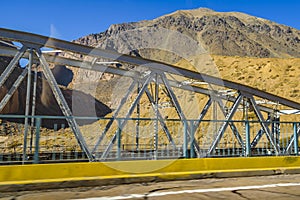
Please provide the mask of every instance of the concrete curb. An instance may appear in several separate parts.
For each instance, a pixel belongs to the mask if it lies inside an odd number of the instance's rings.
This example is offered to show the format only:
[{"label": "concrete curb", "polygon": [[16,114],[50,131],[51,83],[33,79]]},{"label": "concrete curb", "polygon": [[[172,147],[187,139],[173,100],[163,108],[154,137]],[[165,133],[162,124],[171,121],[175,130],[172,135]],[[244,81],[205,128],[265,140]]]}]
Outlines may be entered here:
[{"label": "concrete curb", "polygon": [[[285,174],[296,174],[300,173],[300,160],[296,157],[263,157],[258,158],[216,158],[210,159],[206,158],[198,159],[191,159],[177,160],[173,162],[168,161],[137,161],[102,163],[87,163],[34,165],[12,166],[0,166],[0,192],[33,190],[62,188],[79,187],[98,186],[122,184],[148,182],[195,179],[210,178],[242,177],[251,176],[263,176]],[[138,173],[126,172],[127,167],[136,167]],[[153,172],[143,173],[142,170],[145,165],[148,169],[154,166]],[[163,167],[159,169],[156,168],[158,164],[162,164]],[[116,171],[112,166],[118,166]],[[170,164],[164,167],[165,162]]]}]

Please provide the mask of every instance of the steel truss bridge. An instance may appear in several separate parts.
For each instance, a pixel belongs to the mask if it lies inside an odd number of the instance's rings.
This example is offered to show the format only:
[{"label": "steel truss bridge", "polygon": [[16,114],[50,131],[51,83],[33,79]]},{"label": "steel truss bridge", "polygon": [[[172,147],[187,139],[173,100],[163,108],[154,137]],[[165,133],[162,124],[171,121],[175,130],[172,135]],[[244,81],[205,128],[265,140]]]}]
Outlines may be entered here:
[{"label": "steel truss bridge", "polygon": [[[35,126],[36,133],[35,160],[44,154],[39,151],[39,135],[41,118],[52,118],[48,116],[34,116],[34,106],[30,107],[30,102],[35,102],[36,84],[36,76],[33,85],[31,80],[33,63],[39,65],[45,77],[49,84],[61,110],[81,150],[72,152],[73,157],[80,152],[84,158],[90,161],[103,161],[113,157],[120,160],[126,153],[131,153],[132,157],[149,159],[152,154],[154,159],[167,158],[174,154],[179,157],[208,157],[223,156],[280,155],[298,154],[298,138],[300,130],[299,122],[286,123],[280,122],[278,110],[266,105],[258,104],[258,100],[275,103],[278,107],[283,106],[290,109],[300,110],[300,103],[284,98],[247,86],[160,62],[131,56],[96,48],[34,34],[0,28],[0,42],[5,45],[0,45],[0,56],[11,57],[11,61],[0,76],[0,88],[4,84],[18,65],[20,59],[25,58],[29,60],[29,64],[25,67],[13,85],[4,96],[0,103],[1,112],[23,80],[27,77],[27,93],[25,115],[21,116],[25,121],[23,150],[20,154],[23,162],[29,158],[28,146],[27,142],[29,126]],[[99,131],[94,133],[96,140],[92,145],[88,144],[85,137],[62,92],[50,69],[49,64],[63,65],[128,77],[132,79],[132,83],[121,100],[119,106],[115,109],[111,118],[99,119],[105,121],[105,125]],[[208,100],[196,119],[189,119],[178,99],[175,90],[189,91],[206,96]],[[144,119],[155,123],[150,132],[154,132],[152,147],[143,148],[139,140],[138,126]],[[172,123],[164,117],[160,110],[159,94],[163,88],[178,116]],[[140,102],[143,95],[147,97],[153,108],[156,117],[147,119],[132,118],[134,111],[139,112]],[[126,151],[122,137],[125,127],[130,121],[134,121],[136,133],[132,149]],[[54,52],[59,51],[77,55],[92,57],[91,62],[53,54],[43,53],[43,48],[47,48]],[[232,119],[241,108],[246,113],[250,108],[255,114],[256,121],[250,121],[246,118],[240,122]],[[122,63],[132,66],[130,70],[105,65],[94,61],[99,59]],[[206,119],[209,110],[220,109],[223,115],[224,120]],[[134,98],[127,109],[125,115],[119,116],[132,93],[135,93]],[[159,126],[165,137],[164,147],[160,146],[158,132]],[[201,133],[204,128],[213,123],[217,124],[216,129]],[[235,92],[231,94],[226,94],[218,89],[212,88],[222,88]],[[212,87],[207,88],[193,83],[204,82]],[[283,128],[286,124],[288,128],[283,139]],[[181,127],[174,132],[174,123]],[[225,107],[224,100],[229,102],[230,106]],[[150,92],[150,87],[154,86],[154,92]],[[174,76],[179,77],[177,80],[170,78]],[[201,140],[206,137],[205,144]],[[14,46],[17,42],[21,46]],[[227,138],[230,134],[231,141]],[[117,123],[117,128],[113,125]]]}]

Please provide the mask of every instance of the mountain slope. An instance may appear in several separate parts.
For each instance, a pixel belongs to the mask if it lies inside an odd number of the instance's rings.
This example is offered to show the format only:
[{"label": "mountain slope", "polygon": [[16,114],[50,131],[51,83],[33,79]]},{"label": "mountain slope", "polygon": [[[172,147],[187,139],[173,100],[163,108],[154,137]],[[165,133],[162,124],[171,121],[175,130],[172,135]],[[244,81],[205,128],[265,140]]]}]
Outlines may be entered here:
[{"label": "mountain slope", "polygon": [[[170,31],[175,31],[189,37],[201,45],[211,54],[228,56],[267,57],[278,57],[282,58],[295,57],[300,57],[300,31],[290,27],[282,25],[263,19],[241,13],[233,12],[223,13],[214,11],[207,9],[190,10],[178,11],[168,15],[152,20],[131,23],[117,24],[113,25],[106,31],[102,33],[89,35],[81,38],[75,41],[82,44],[99,47],[107,49],[112,49],[122,53],[128,53],[132,51],[141,51],[141,47],[145,46],[147,47],[152,45],[145,45],[146,42],[152,42],[154,47],[155,42],[147,38],[153,36],[153,31],[163,28]],[[139,33],[134,35],[136,39],[131,38],[134,30]],[[168,36],[173,32],[167,32],[162,36]],[[147,57],[148,53],[143,53],[142,57]],[[129,43],[126,39],[130,39]]]},{"label": "mountain slope", "polygon": [[[74,41],[82,44],[112,50],[123,53],[165,62],[232,81],[242,83],[295,101],[299,101],[300,94],[296,87],[300,77],[292,73],[297,73],[300,66],[299,60],[300,56],[300,31],[296,29],[267,20],[236,12],[215,12],[209,9],[199,8],[201,9],[179,11],[151,20],[111,25],[109,29],[101,33],[85,36]],[[95,72],[90,72],[88,79],[84,70],[79,71],[74,70],[73,86],[92,94],[102,101],[115,108],[116,104],[111,103],[114,88],[120,87],[118,76],[109,76],[101,74],[95,75]],[[96,77],[101,77],[98,81]]]}]

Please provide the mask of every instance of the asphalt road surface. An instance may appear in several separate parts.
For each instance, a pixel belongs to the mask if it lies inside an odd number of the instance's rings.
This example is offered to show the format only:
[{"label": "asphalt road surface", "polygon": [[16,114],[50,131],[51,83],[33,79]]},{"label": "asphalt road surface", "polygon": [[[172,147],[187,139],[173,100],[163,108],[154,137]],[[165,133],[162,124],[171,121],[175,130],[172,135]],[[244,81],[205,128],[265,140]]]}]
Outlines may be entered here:
[{"label": "asphalt road surface", "polygon": [[259,176],[254,177],[201,179],[184,181],[177,181],[150,183],[114,185],[97,187],[86,187],[36,191],[30,191],[2,193],[0,195],[1,199],[32,200],[48,199],[51,200],[78,199],[97,200],[110,199],[114,200],[123,199],[145,199],[158,200],[162,199],[167,200],[186,199],[184,200],[197,199],[222,199],[249,200],[260,199],[258,200],[270,199],[274,200],[278,199],[293,200],[300,199],[300,174],[294,175]]}]

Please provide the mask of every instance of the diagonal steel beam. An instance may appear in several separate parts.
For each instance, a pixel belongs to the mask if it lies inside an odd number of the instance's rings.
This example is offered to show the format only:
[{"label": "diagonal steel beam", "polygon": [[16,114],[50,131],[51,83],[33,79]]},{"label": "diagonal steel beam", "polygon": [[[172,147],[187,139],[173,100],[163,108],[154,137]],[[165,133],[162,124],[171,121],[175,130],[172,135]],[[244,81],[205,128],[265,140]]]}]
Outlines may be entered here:
[{"label": "diagonal steel beam", "polygon": [[[284,150],[283,154],[285,154],[289,152],[294,142],[295,138],[294,139],[294,134],[293,134],[290,139],[285,149]],[[300,126],[298,126],[297,131],[298,138],[300,135]]]},{"label": "diagonal steel beam", "polygon": [[12,86],[5,96],[3,98],[0,103],[0,110],[1,112],[6,105],[12,96],[19,86],[26,76],[28,72],[28,70],[24,69],[17,79]]},{"label": "diagonal steel beam", "polygon": [[[174,147],[176,147],[175,143],[171,135],[165,122],[164,121],[162,116],[160,112],[158,110],[157,112],[157,116],[160,123],[169,141]],[[153,109],[155,109],[155,102],[153,98],[148,89],[147,87],[145,91],[148,98],[152,105]]]},{"label": "diagonal steel beam", "polygon": [[[257,133],[252,142],[251,143],[251,148],[255,148],[259,141],[262,137],[264,133],[264,131],[262,127]],[[266,121],[267,122],[266,125],[269,126],[271,122],[270,123],[271,117],[269,114],[268,117]]]},{"label": "diagonal steel beam", "polygon": [[198,128],[199,127],[201,122],[205,116],[209,109],[212,103],[212,101],[211,97],[210,97],[205,105],[198,118],[197,119],[199,120],[195,121],[194,122],[193,124],[194,128],[194,132],[196,132]]},{"label": "diagonal steel beam", "polygon": [[[205,105],[196,121],[192,122],[190,126],[192,136],[194,136],[197,131],[198,127],[199,128],[202,121],[209,109],[212,103],[212,99],[210,96],[206,104]],[[191,151],[191,157],[194,157],[194,151]],[[194,145],[195,141],[194,143],[195,137],[193,141],[191,141],[191,146]]]},{"label": "diagonal steel beam", "polygon": [[[258,143],[262,137],[264,133],[264,129],[262,127],[257,133],[255,137],[251,143],[251,148],[255,148]],[[265,124],[268,126],[270,123]]]},{"label": "diagonal steel beam", "polygon": [[266,134],[267,137],[269,141],[273,147],[277,156],[280,152],[280,148],[274,142],[274,138],[273,138],[269,128],[266,124],[263,116],[260,110],[257,105],[255,100],[252,95],[248,95],[248,99],[249,99],[251,104],[253,107],[255,113],[258,118],[263,129]]},{"label": "diagonal steel beam", "polygon": [[73,116],[71,111],[54,77],[45,58],[42,54],[40,49],[36,49],[36,54],[40,60],[42,69],[49,84],[57,101],[57,102],[66,118],[66,119],[76,138],[78,143],[83,151],[84,151],[89,160],[92,161],[94,160],[94,156],[91,153],[84,139],[77,123]]},{"label": "diagonal steel beam", "polygon": [[[124,129],[123,128],[126,124],[128,120],[128,119],[134,110],[135,107],[138,103],[142,96],[145,92],[145,91],[155,74],[153,73],[155,72],[151,72],[147,77],[146,80],[140,90],[140,91],[131,105],[126,115],[125,114],[125,119],[121,120],[120,124],[118,128],[120,130]],[[116,140],[117,136],[117,130],[114,134],[107,147],[104,151],[100,158],[101,160],[106,158],[109,152],[113,146]]]},{"label": "diagonal steel beam", "polygon": [[207,155],[210,155],[215,149],[219,143],[224,134],[225,131],[229,124],[229,122],[232,118],[236,111],[243,97],[240,93],[236,99],[236,100],[232,106],[229,113],[227,115],[224,122],[220,128],[215,139],[212,144],[207,153]]},{"label": "diagonal steel beam", "polygon": [[[187,127],[187,135],[189,140],[192,140],[192,135],[190,131],[190,129],[187,123],[187,120],[183,112],[176,96],[173,91],[165,74],[166,73],[160,73],[161,78],[165,86],[172,101],[180,118]],[[200,148],[198,144],[199,143],[193,142],[194,148],[198,156],[199,158],[200,156]],[[193,140],[194,141],[196,141],[194,137]]]},{"label": "diagonal steel beam", "polygon": [[18,50],[18,51],[14,57],[10,62],[8,66],[7,66],[3,72],[0,77],[0,87],[2,86],[12,72],[16,66],[18,62],[21,58],[27,49],[27,48],[24,44],[20,50]]},{"label": "diagonal steel beam", "polygon": [[[229,122],[229,125],[232,131],[238,142],[241,147],[245,146],[244,145],[243,139],[242,138],[238,131],[238,130],[234,124],[234,122]],[[224,106],[222,100],[221,102],[221,98],[220,100],[218,97],[217,102],[224,116],[226,117],[226,111],[224,110]]]},{"label": "diagonal steel beam", "polygon": [[129,96],[132,92],[134,88],[137,83],[137,82],[135,79],[131,84],[127,91],[127,92],[123,98],[121,100],[119,104],[112,117],[106,125],[95,145],[92,151],[92,153],[94,153],[96,152],[98,148],[105,136],[107,132],[110,128],[117,116],[127,100]]}]

